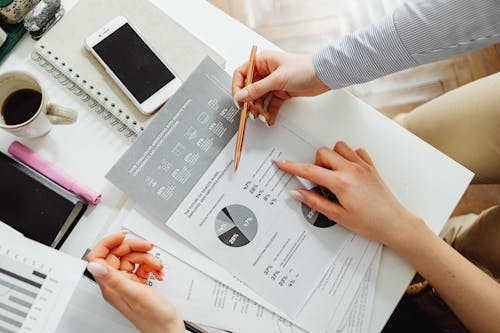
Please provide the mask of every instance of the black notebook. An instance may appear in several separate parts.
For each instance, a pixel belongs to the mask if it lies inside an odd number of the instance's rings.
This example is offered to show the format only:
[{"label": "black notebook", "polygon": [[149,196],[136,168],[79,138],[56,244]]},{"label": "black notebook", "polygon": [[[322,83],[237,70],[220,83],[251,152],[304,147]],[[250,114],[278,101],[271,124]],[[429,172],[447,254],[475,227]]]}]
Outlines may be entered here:
[{"label": "black notebook", "polygon": [[77,196],[61,187],[39,173],[0,152],[0,221],[19,231],[26,237],[55,248],[60,248],[70,232],[82,216],[87,207]]}]

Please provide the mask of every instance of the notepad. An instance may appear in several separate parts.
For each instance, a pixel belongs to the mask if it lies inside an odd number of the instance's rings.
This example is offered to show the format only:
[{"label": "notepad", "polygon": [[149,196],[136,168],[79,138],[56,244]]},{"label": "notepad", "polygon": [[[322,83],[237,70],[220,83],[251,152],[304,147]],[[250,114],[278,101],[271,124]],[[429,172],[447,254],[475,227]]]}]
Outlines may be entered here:
[{"label": "notepad", "polygon": [[152,118],[141,113],[85,47],[85,39],[116,16],[125,16],[140,32],[157,53],[174,71],[183,82],[205,57],[209,56],[222,66],[225,61],[221,56],[177,23],[148,0],[125,1],[121,0],[80,0],[60,22],[36,44],[32,58],[48,71],[63,85],[87,103],[90,109],[111,123],[120,132],[127,136],[133,137],[142,132]]}]

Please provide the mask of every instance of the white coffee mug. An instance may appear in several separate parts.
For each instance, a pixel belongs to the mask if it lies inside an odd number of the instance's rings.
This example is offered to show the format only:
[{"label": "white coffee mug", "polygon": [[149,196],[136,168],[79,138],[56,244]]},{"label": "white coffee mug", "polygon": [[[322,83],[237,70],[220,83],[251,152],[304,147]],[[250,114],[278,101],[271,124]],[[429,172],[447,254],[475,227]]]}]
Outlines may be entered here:
[{"label": "white coffee mug", "polygon": [[[0,75],[0,105],[2,112],[0,119],[0,127],[15,135],[20,137],[33,138],[42,136],[48,133],[51,129],[53,124],[71,124],[75,122],[77,118],[77,112],[71,109],[49,103],[46,91],[42,87],[39,81],[29,73],[20,71],[11,71]],[[33,116],[24,122],[16,124],[6,124],[3,113],[6,100],[15,92],[27,89],[35,90],[41,94],[41,100],[38,108],[33,110]]]}]

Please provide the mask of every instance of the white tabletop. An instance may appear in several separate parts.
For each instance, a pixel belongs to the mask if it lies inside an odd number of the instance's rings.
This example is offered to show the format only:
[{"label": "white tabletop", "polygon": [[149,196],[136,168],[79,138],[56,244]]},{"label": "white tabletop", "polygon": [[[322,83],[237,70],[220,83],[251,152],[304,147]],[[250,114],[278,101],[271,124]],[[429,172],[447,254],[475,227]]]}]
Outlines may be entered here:
[{"label": "white tabletop", "polygon": [[[84,183],[103,193],[103,200],[97,207],[89,209],[66,242],[62,250],[76,256],[81,256],[86,248],[91,247],[109,223],[115,219],[126,198],[122,193],[105,179],[104,175],[128,146],[128,141],[112,131],[103,121],[89,111],[85,104],[56,83],[54,79],[35,64],[30,58],[34,42],[26,35],[0,67],[1,72],[16,69],[22,69],[30,72],[37,76],[48,91],[51,101],[75,108],[79,111],[79,119],[75,125],[54,127],[50,133],[44,137],[30,140],[18,139],[43,155]],[[250,44],[256,44],[260,50],[279,48],[203,0],[153,0],[153,2],[195,35],[209,45],[226,59],[226,68],[229,73],[247,58]],[[370,332],[380,332],[399,300],[414,273],[413,269],[409,266],[391,250],[384,249],[378,279]],[[0,150],[6,153],[8,145],[16,138],[0,130]],[[74,4],[77,0],[62,0],[67,9]]]}]

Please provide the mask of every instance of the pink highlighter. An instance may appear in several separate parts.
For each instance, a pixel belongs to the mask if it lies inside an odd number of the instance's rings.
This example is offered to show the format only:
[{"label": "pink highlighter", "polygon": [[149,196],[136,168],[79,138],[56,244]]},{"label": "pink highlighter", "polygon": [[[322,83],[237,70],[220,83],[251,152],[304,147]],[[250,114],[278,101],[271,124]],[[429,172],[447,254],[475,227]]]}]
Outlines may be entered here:
[{"label": "pink highlighter", "polygon": [[65,172],[59,169],[50,162],[18,141],[14,141],[8,148],[8,152],[13,156],[30,167],[69,191],[79,196],[91,205],[96,205],[100,202],[102,195],[82,184]]}]

